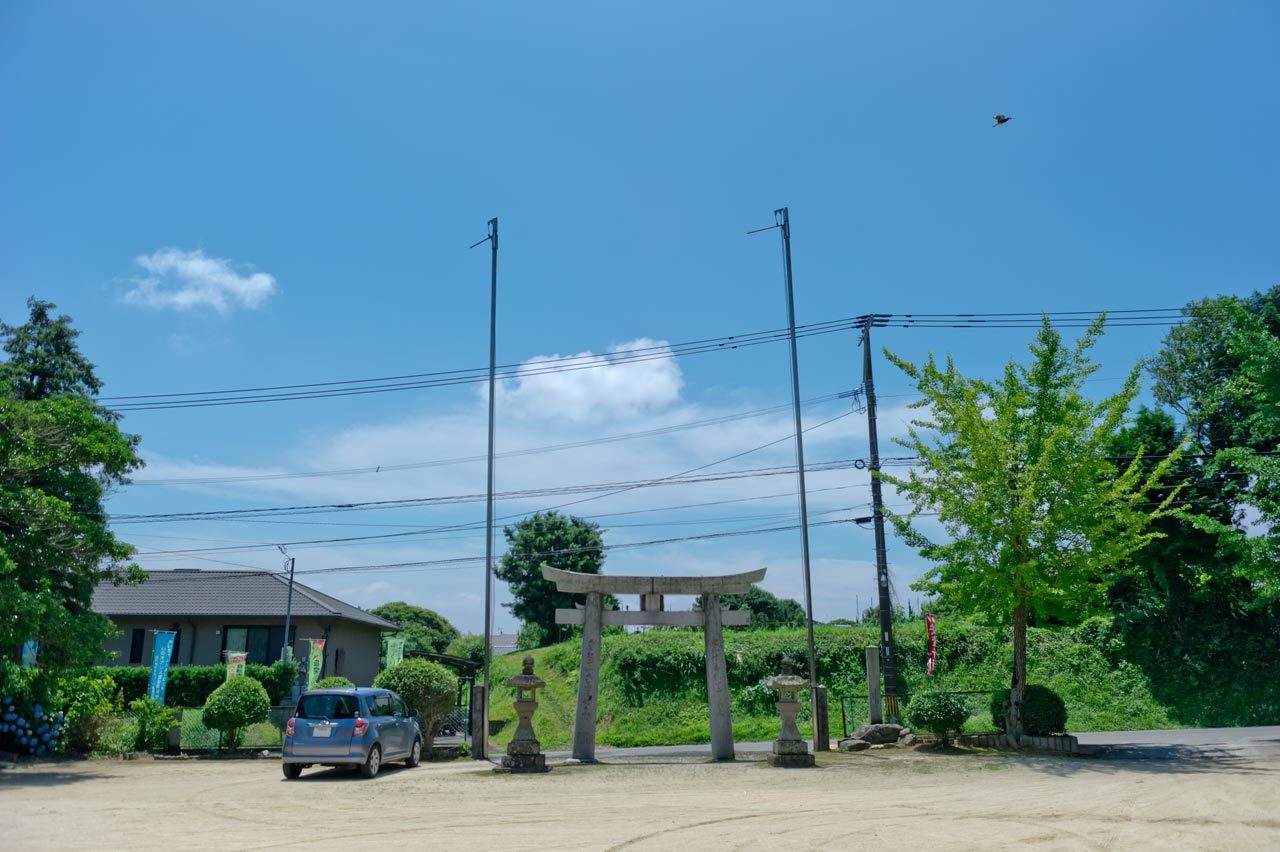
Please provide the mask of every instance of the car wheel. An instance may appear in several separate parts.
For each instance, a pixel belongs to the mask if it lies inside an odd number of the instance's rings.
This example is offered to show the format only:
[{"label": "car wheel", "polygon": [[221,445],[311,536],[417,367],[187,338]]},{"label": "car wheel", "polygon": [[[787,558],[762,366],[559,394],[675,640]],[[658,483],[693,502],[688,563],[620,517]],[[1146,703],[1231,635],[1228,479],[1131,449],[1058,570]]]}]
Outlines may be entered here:
[{"label": "car wheel", "polygon": [[377,775],[381,765],[381,760],[382,754],[380,745],[374,744],[371,748],[366,761],[360,765],[360,774],[366,778],[371,778]]},{"label": "car wheel", "polygon": [[288,780],[294,780],[300,777],[303,767],[302,765],[298,764],[286,763],[282,765],[283,776]]},{"label": "car wheel", "polygon": [[422,744],[420,739],[415,737],[413,744],[410,751],[409,755],[405,760],[405,765],[411,768],[418,766],[421,760],[422,750]]}]

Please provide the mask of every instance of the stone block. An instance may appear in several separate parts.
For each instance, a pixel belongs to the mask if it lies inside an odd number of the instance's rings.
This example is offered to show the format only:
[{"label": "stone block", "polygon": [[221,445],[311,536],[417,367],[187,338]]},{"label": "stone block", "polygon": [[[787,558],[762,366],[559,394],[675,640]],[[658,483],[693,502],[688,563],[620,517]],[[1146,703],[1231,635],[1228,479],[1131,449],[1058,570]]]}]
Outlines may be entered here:
[{"label": "stone block", "polygon": [[544,754],[508,754],[503,757],[500,765],[494,767],[493,771],[499,773],[511,773],[515,774],[530,773],[540,773],[549,771],[551,767],[546,766]]},{"label": "stone block", "polygon": [[766,759],[771,767],[780,768],[810,768],[815,766],[814,756],[806,752],[802,754],[776,754],[770,753],[766,755]]},{"label": "stone block", "polygon": [[509,755],[530,755],[537,754],[541,751],[540,746],[540,742],[536,740],[528,741],[513,741],[507,745],[506,752]]},{"label": "stone block", "polygon": [[918,743],[918,738],[914,735],[909,733],[902,736],[898,741],[898,745],[906,747],[913,746]]},{"label": "stone block", "polygon": [[808,749],[807,742],[802,740],[798,741],[791,741],[775,740],[772,745],[772,754],[808,754]]},{"label": "stone block", "polygon": [[868,724],[860,726],[850,738],[863,740],[872,744],[889,743],[896,743],[904,731],[909,733],[909,729],[897,724],[885,723],[881,724]]},{"label": "stone block", "polygon": [[898,747],[896,742],[892,743],[882,743],[870,745],[872,750],[893,749]]},{"label": "stone block", "polygon": [[838,747],[841,751],[850,752],[856,752],[865,750],[870,748],[871,744],[861,739],[847,738],[839,741]]}]

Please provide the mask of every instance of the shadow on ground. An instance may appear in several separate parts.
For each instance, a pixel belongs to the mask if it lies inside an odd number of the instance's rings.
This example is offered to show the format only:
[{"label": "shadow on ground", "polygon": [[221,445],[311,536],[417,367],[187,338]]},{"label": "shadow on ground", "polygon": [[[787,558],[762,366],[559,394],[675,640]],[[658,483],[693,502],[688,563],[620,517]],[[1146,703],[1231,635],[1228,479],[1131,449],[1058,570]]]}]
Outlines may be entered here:
[{"label": "shadow on ground", "polygon": [[20,787],[57,787],[84,781],[97,780],[110,777],[98,772],[26,771],[0,766],[0,789]]},{"label": "shadow on ground", "polygon": [[980,756],[998,764],[1019,765],[1041,773],[1062,777],[1080,774],[1114,774],[1124,772],[1135,772],[1157,774],[1186,774],[1219,773],[1272,775],[1274,770],[1259,759],[1230,749],[1208,746],[1126,744],[1116,745],[1081,747],[1081,753],[1073,755],[1054,755],[1028,751],[1015,752],[935,746],[919,750],[919,754],[944,760]]}]

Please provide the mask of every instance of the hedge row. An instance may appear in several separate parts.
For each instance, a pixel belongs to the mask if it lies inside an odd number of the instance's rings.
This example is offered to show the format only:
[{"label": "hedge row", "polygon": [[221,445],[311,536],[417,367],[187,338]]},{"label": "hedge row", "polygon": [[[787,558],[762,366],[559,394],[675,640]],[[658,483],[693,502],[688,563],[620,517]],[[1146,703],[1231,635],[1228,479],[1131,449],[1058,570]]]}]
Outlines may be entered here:
[{"label": "hedge row", "polygon": [[[630,706],[641,706],[650,698],[671,697],[693,692],[705,693],[705,645],[700,631],[658,630],[638,634],[604,637],[605,673]],[[894,631],[901,690],[907,693],[946,681],[947,690],[986,690],[1007,680],[1005,660],[1008,651],[1000,633],[956,618],[939,625],[937,670],[944,677],[927,678],[924,671],[929,649],[923,623],[904,623]],[[792,658],[796,671],[807,676],[808,664],[806,632],[800,629],[772,631],[728,631],[724,634],[729,686],[736,693],[758,689],[761,683],[778,673],[783,655]],[[866,625],[854,627],[826,627],[815,630],[816,665],[819,681],[828,685],[834,695],[862,694],[865,690],[865,647],[876,644],[876,626]],[[568,642],[554,648],[547,658],[547,663],[566,673],[577,671],[577,643]],[[950,672],[965,673],[958,677],[944,675]]]},{"label": "hedge row", "polygon": [[[176,707],[202,707],[210,693],[226,680],[226,667],[222,665],[206,666],[174,666],[170,667],[166,690],[166,705]],[[288,701],[298,676],[297,663],[279,661],[269,666],[248,663],[245,674],[261,682],[274,706]],[[94,674],[111,678],[124,695],[125,704],[146,695],[151,669],[139,666],[103,666],[94,670]]]}]

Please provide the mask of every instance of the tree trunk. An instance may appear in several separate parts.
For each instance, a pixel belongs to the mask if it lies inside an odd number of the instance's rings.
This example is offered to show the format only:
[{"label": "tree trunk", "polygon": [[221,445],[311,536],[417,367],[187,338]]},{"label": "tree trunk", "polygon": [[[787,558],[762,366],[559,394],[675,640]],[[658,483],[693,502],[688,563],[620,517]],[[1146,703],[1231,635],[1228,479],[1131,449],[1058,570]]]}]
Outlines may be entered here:
[{"label": "tree trunk", "polygon": [[1013,640],[1014,652],[1014,665],[1006,724],[1006,736],[1010,746],[1014,748],[1020,748],[1023,731],[1022,713],[1026,684],[1027,601],[1023,596],[1014,612]]}]

